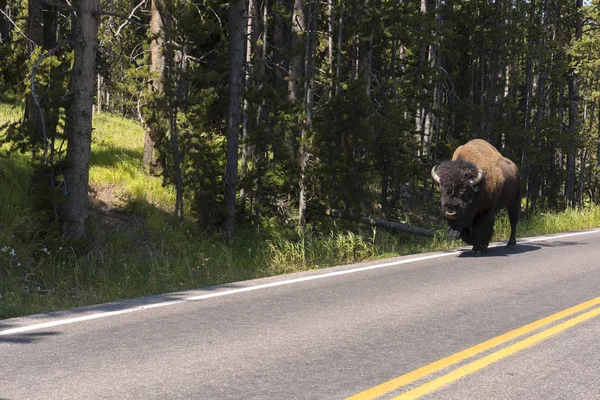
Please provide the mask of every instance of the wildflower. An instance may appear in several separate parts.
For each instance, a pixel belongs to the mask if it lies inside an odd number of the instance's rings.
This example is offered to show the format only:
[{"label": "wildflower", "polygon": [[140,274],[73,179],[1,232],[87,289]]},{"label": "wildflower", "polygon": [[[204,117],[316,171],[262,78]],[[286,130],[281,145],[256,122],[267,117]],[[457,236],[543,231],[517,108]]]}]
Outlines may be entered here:
[{"label": "wildflower", "polygon": [[51,252],[45,247],[41,250],[41,251],[47,254],[48,255],[50,255]]},{"label": "wildflower", "polygon": [[20,267],[21,265],[20,261],[18,264],[17,262],[17,266]]},{"label": "wildflower", "polygon": [[10,253],[8,253],[12,256],[15,256],[16,254],[14,249],[15,248],[11,249]]},{"label": "wildflower", "polygon": [[4,253],[8,251],[8,248],[5,246],[3,246],[1,250],[3,253],[4,251]]}]

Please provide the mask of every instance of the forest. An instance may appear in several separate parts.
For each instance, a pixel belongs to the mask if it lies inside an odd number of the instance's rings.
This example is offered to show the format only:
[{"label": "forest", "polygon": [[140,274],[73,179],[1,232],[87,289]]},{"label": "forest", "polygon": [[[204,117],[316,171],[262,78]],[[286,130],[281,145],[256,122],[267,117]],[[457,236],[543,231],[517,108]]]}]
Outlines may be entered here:
[{"label": "forest", "polygon": [[174,220],[233,243],[242,235],[287,229],[301,239],[307,232],[327,234],[338,219],[389,223],[403,231],[414,229],[428,235],[440,228],[439,198],[430,175],[431,167],[451,157],[455,148],[473,138],[485,138],[518,166],[521,176],[523,217],[594,207],[600,200],[600,46],[598,0],[233,0],[0,0],[0,100],[15,116],[0,120],[0,148],[3,158],[24,157],[31,174],[28,195],[44,222],[28,237],[60,232],[60,240],[94,240],[90,176],[95,144],[102,143],[104,133],[93,127],[93,119],[120,117],[141,125],[139,167],[145,176],[160,177],[163,186],[173,191],[172,202],[164,207]]}]

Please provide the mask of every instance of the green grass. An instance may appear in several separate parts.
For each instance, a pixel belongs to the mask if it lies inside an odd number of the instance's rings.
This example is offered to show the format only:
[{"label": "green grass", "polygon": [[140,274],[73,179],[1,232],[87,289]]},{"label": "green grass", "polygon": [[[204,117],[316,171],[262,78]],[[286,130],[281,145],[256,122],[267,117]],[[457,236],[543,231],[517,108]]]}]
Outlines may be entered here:
[{"label": "green grass", "polygon": [[147,202],[166,210],[173,207],[175,200],[175,191],[170,187],[163,187],[161,178],[149,176],[144,170],[141,161],[144,136],[144,132],[138,123],[113,115],[105,113],[95,117],[90,172],[90,182],[93,187],[102,191],[106,189],[110,190],[114,196],[126,203],[139,203]]},{"label": "green grass", "polygon": [[[160,178],[147,176],[140,162],[144,133],[137,123],[109,114],[103,114],[95,118],[90,175],[94,207],[90,221],[91,239],[80,243],[69,243],[63,239],[56,223],[47,226],[47,218],[36,209],[30,193],[34,185],[27,155],[14,155],[0,160],[0,318],[5,318],[147,295],[319,268],[341,264],[457,247],[461,243],[448,241],[442,234],[433,239],[360,227],[350,231],[335,222],[330,232],[298,236],[294,231],[276,227],[260,234],[250,230],[239,229],[234,243],[224,243],[217,234],[207,233],[190,221],[180,226],[171,215],[175,197],[172,188],[164,187]],[[519,225],[519,237],[591,228],[600,226],[600,206],[582,210],[571,210],[558,214],[542,214],[524,218]],[[22,110],[0,103],[0,123],[21,118]],[[506,240],[510,231],[506,215],[500,215],[494,240]]]}]

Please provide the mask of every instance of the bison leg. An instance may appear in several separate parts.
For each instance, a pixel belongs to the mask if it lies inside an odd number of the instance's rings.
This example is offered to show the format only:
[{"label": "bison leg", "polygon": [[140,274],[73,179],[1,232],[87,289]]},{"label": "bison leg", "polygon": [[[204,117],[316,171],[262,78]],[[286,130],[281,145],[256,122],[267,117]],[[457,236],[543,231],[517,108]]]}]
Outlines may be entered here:
[{"label": "bison leg", "polygon": [[493,234],[493,230],[495,217],[494,213],[488,210],[481,214],[476,217],[474,221],[472,231],[473,249],[472,251],[476,253],[479,251],[483,251],[487,250],[488,246]]},{"label": "bison leg", "polygon": [[472,246],[473,242],[471,231],[471,228],[463,228],[460,233],[460,237],[462,241]]},{"label": "bison leg", "polygon": [[520,200],[519,196],[510,202],[507,207],[511,228],[511,235],[507,245],[507,247],[514,247],[516,244],[516,228],[521,208]]}]

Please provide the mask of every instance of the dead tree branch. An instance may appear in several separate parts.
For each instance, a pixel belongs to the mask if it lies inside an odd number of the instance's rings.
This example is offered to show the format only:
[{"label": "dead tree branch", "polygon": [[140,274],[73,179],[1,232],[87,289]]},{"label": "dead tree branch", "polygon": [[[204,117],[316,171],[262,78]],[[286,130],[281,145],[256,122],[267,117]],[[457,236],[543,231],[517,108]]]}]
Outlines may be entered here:
[{"label": "dead tree branch", "polygon": [[99,12],[94,12],[91,14],[102,16],[102,15],[107,16],[113,16],[127,21],[142,27],[146,27],[149,25],[138,21],[123,14],[113,12],[105,11],[97,11]]},{"label": "dead tree branch", "polygon": [[133,8],[133,9],[127,18],[126,21],[121,24],[118,28],[115,35],[116,36],[118,37],[120,34],[121,29],[126,25],[133,16],[137,9],[143,5],[148,1],[146,0],[142,0],[137,6]]},{"label": "dead tree branch", "polygon": [[2,13],[6,19],[10,22],[17,31],[19,33],[28,41],[33,44],[34,44],[32,40],[27,37],[26,35],[18,26],[10,17],[9,15],[5,13],[2,9],[0,9],[0,13]]}]

